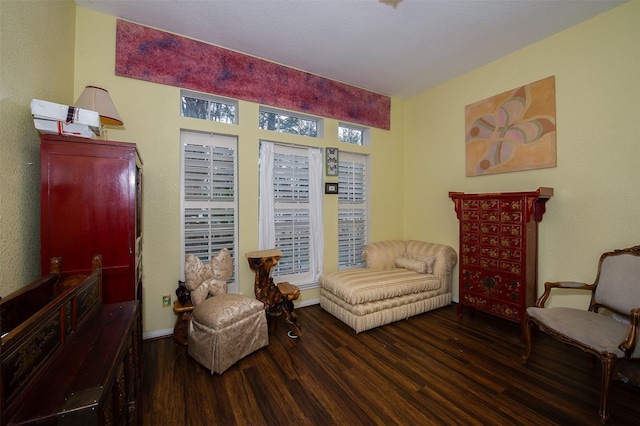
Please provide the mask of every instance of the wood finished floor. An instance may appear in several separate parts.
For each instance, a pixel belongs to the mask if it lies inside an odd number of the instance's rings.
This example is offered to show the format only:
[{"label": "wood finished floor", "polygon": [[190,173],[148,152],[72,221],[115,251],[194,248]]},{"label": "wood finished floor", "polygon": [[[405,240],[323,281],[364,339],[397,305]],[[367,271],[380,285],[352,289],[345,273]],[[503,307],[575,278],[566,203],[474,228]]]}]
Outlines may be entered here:
[{"label": "wood finished floor", "polygon": [[[591,368],[589,356],[579,350],[567,347],[541,332],[535,336],[533,354],[527,366],[521,366],[522,347],[517,324],[478,312],[466,313],[462,321],[457,318],[454,305],[358,334],[315,305],[295,310],[304,336],[296,341],[286,337],[287,326],[281,321],[268,346],[239,361],[222,375],[213,375],[189,356],[186,347],[176,345],[172,338],[144,341],[143,346],[143,375],[142,412],[144,425],[433,425],[598,425],[598,406],[600,382],[600,366]],[[640,425],[640,389],[615,382],[611,395],[609,425]]]}]

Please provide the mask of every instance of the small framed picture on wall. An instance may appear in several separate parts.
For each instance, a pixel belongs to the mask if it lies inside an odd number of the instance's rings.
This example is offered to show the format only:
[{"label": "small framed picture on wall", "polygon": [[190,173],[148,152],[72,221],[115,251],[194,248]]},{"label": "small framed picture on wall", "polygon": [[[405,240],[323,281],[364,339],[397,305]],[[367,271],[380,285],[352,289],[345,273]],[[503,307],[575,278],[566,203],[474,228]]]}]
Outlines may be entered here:
[{"label": "small framed picture on wall", "polygon": [[327,176],[338,176],[338,170],[339,152],[338,148],[330,148],[328,146],[325,150],[326,175]]},{"label": "small framed picture on wall", "polygon": [[337,182],[331,182],[333,183],[328,182],[326,183],[325,184],[325,194],[338,194],[339,188],[339,186]]}]

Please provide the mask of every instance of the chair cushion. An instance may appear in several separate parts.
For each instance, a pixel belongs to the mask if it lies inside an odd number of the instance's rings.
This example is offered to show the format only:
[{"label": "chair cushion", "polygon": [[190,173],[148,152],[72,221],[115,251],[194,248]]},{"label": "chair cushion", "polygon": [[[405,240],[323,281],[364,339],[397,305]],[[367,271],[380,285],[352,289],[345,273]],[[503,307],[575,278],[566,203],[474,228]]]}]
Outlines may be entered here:
[{"label": "chair cushion", "polygon": [[192,314],[192,320],[196,322],[200,325],[214,331],[218,331],[226,328],[259,311],[264,311],[264,304],[256,299],[240,294],[221,294],[207,299],[198,305],[194,307]]},{"label": "chair cushion", "polygon": [[[609,316],[579,309],[562,307],[544,308],[530,307],[526,309],[530,317],[536,320],[541,324],[566,336],[575,341],[592,349],[597,352],[605,352],[613,354],[623,358],[624,354],[618,347],[624,338],[628,329],[628,325]],[[637,349],[632,357],[640,355]]]},{"label": "chair cushion", "polygon": [[640,307],[640,285],[638,285],[638,277],[640,277],[640,255],[626,254],[616,254],[607,256],[601,263],[598,284],[595,294],[595,301],[612,308],[622,313],[629,314],[632,309]]}]

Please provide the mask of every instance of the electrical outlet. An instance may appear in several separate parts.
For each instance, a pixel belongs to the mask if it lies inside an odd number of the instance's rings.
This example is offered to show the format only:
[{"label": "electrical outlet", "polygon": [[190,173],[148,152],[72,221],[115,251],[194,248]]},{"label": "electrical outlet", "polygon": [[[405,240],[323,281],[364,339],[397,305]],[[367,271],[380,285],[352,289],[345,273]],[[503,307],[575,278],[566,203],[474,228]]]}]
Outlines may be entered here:
[{"label": "electrical outlet", "polygon": [[169,307],[171,304],[171,295],[169,294],[167,294],[162,296],[162,306],[165,307]]}]

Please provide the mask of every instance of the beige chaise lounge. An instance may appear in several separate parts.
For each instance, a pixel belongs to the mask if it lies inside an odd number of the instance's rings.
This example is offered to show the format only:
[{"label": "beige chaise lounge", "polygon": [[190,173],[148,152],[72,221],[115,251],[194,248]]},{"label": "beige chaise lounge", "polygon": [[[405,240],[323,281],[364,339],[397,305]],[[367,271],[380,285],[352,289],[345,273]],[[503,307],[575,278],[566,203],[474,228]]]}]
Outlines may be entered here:
[{"label": "beige chaise lounge", "polygon": [[446,245],[417,241],[394,240],[372,243],[365,247],[363,254],[367,267],[363,268],[338,271],[320,277],[320,306],[356,331],[360,332],[451,304],[452,269],[457,262],[457,255],[454,249]]}]

